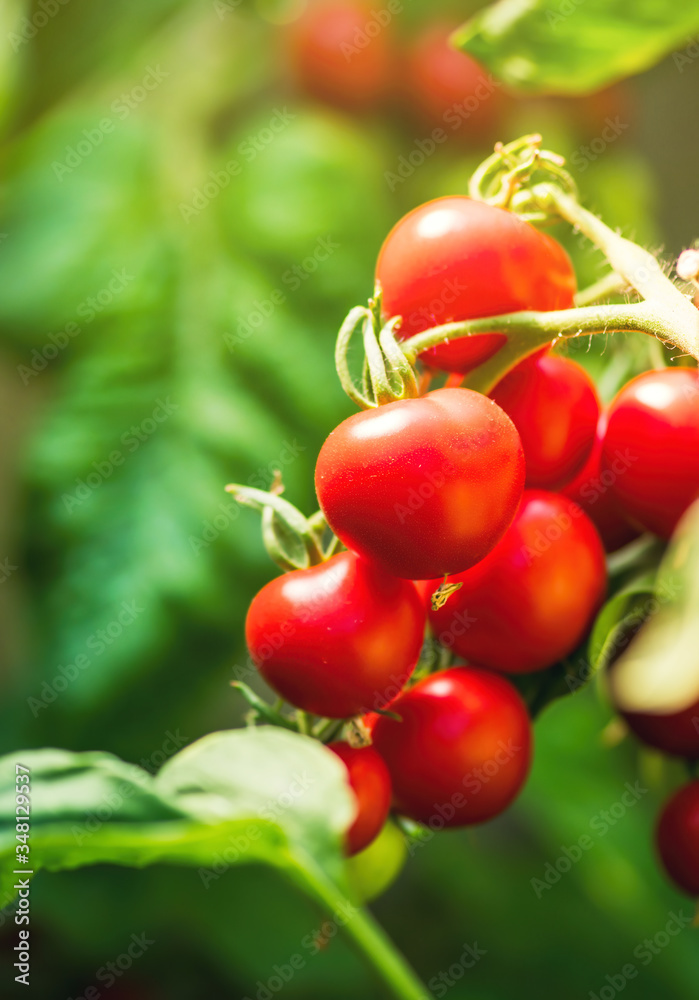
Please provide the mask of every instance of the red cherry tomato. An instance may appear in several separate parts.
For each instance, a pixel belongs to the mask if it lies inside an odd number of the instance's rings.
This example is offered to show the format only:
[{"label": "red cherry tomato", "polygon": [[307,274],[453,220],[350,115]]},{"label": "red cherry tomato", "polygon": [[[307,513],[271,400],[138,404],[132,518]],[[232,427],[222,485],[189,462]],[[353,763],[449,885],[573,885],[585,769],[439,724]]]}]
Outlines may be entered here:
[{"label": "red cherry tomato", "polygon": [[462,585],[439,610],[428,612],[432,628],[439,641],[474,664],[513,673],[525,673],[548,667],[573,651],[583,638],[605,594],[606,568],[602,544],[592,522],[576,504],[560,495],[540,491],[524,491],[523,501],[512,525],[495,549],[473,568],[448,579]]},{"label": "red cherry tomato", "polygon": [[699,781],[695,780],[682,788],[665,804],[658,824],[656,837],[658,850],[663,864],[669,876],[684,892],[693,897],[699,896]]},{"label": "red cherry tomato", "polygon": [[623,515],[641,528],[665,538],[670,537],[679,519],[699,493],[699,377],[696,369],[670,368],[646,372],[631,380],[619,393],[610,406],[602,456],[602,467],[615,477],[610,489],[615,502]]},{"label": "red cherry tomato", "polygon": [[510,524],[521,495],[525,463],[519,438],[511,421],[491,399],[470,390],[444,388],[420,398],[395,402],[351,416],[333,431],[322,446],[316,468],[316,489],[320,505],[333,531],[347,547],[381,564],[389,573],[408,579],[426,579],[473,565],[489,552]]},{"label": "red cherry tomato", "polygon": [[585,463],[594,444],[600,409],[595,387],[587,372],[574,361],[546,353],[520,363],[501,380],[490,394],[512,419],[521,437],[526,460],[526,486],[536,488],[557,490],[570,481]]},{"label": "red cherry tomato", "polygon": [[601,413],[598,423],[595,442],[586,463],[575,478],[561,490],[564,495],[571,498],[582,507],[596,526],[607,552],[614,552],[638,536],[638,532],[622,516],[615,505],[609,487],[616,477],[612,472],[601,469],[601,461],[603,442],[607,424],[607,414]]},{"label": "red cherry tomato", "polygon": [[347,0],[328,0],[328,2],[311,2],[302,16],[288,27],[288,50],[293,74],[299,85],[306,93],[333,106],[352,111],[368,110],[387,95],[394,75],[394,59],[390,30],[379,22],[376,10],[369,4]]},{"label": "red cherry tomato", "polygon": [[683,711],[667,714],[660,714],[633,712],[621,712],[630,729],[639,740],[668,754],[688,758],[699,759],[699,699]]},{"label": "red cherry tomato", "polygon": [[503,102],[500,84],[471,57],[450,44],[449,39],[456,25],[436,24],[431,27],[414,42],[407,55],[405,76],[411,109],[417,109],[427,125],[441,127],[448,135],[455,134],[466,140],[475,138],[479,139],[498,128]]},{"label": "red cherry tomato", "polygon": [[272,580],[254,598],[247,615],[246,637],[251,657],[265,680],[276,692],[296,707],[323,716],[345,719],[369,708],[381,708],[402,688],[417,663],[423,641],[425,614],[414,584],[390,576],[383,569],[346,551],[315,567],[289,573]]},{"label": "red cherry tomato", "polygon": [[348,772],[348,780],[357,800],[357,815],[347,834],[346,849],[349,856],[354,855],[369,845],[379,834],[387,819],[391,802],[391,784],[389,772],[383,760],[373,747],[354,748],[345,742],[339,741],[328,745],[328,749],[334,752],[344,763]]},{"label": "red cherry tomato", "polygon": [[[383,291],[383,309],[386,317],[402,316],[398,335],[404,339],[436,325],[524,310],[554,310],[572,307],[576,283],[571,261],[562,246],[510,212],[460,195],[435,199],[411,211],[394,226],[381,248],[375,276]],[[483,362],[503,345],[505,337],[496,332],[455,340],[423,353],[420,358],[429,366],[463,373]]]},{"label": "red cherry tomato", "polygon": [[391,710],[402,717],[400,723],[382,715],[373,726],[373,744],[386,762],[391,776],[394,805],[400,813],[433,827],[460,826],[482,822],[500,814],[521,790],[529,770],[532,747],[531,725],[527,711],[518,693],[506,679],[483,670],[456,667],[428,676],[391,703]]}]

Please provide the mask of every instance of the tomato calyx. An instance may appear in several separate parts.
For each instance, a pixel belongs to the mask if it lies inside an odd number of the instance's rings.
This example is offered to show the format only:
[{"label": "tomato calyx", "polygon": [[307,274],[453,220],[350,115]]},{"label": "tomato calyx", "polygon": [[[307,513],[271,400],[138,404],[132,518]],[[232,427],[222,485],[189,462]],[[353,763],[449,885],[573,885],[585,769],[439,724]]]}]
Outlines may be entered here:
[{"label": "tomato calyx", "polygon": [[555,210],[550,206],[540,204],[533,198],[529,189],[535,180],[553,182],[572,197],[577,199],[578,191],[573,178],[564,168],[565,161],[563,157],[555,153],[541,148],[542,138],[541,134],[529,134],[506,145],[500,142],[496,143],[494,153],[484,161],[473,174],[469,184],[469,194],[471,198],[505,209],[514,211],[525,221],[536,223],[558,221]]},{"label": "tomato calyx", "polygon": [[324,541],[328,528],[322,512],[318,511],[309,518],[302,514],[293,504],[282,498],[283,487],[281,477],[278,473],[269,492],[236,483],[226,485],[225,491],[231,494],[239,504],[260,511],[262,515],[262,534],[265,547],[272,560],[285,571],[305,569],[326,561],[339,550],[339,541],[333,534],[328,542]]},{"label": "tomato calyx", "polygon": [[[414,368],[397,341],[394,331],[401,321],[401,317],[394,317],[382,326],[381,315],[381,290],[377,287],[374,297],[369,302],[367,307],[357,306],[350,311],[339,331],[335,353],[336,366],[342,386],[350,399],[363,409],[370,409],[392,402],[418,396],[418,383]],[[365,357],[361,377],[361,389],[349,371],[348,354],[351,341],[356,331],[361,328]]]}]

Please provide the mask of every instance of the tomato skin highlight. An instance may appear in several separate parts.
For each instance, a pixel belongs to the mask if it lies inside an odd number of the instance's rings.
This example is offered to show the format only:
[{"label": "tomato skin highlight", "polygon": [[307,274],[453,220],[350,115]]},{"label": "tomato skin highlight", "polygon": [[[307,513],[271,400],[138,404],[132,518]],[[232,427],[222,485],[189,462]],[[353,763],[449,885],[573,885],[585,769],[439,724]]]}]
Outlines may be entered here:
[{"label": "tomato skin highlight", "polygon": [[666,754],[694,759],[699,759],[699,700],[680,712],[662,714],[619,711],[632,733],[642,742],[659,750]]},{"label": "tomato skin highlight", "polygon": [[338,741],[327,745],[329,749],[341,759],[347,768],[348,780],[357,800],[357,815],[347,833],[346,840],[347,855],[352,856],[367,847],[380,833],[388,817],[391,801],[391,784],[390,775],[384,761],[372,746],[353,748],[345,741]]},{"label": "tomato skin highlight", "polygon": [[403,687],[418,661],[424,634],[425,613],[414,584],[392,577],[379,567],[349,552],[342,552],[320,565],[282,575],[269,582],[253,599],[246,619],[246,638],[251,658],[268,684],[282,697],[302,710],[333,718],[346,718],[370,708],[381,708]]},{"label": "tomato skin highlight", "polygon": [[566,485],[583,467],[593,448],[600,411],[599,402],[594,384],[585,370],[577,362],[548,353],[521,362],[497,384],[490,395],[512,419],[521,437],[526,460],[526,487],[556,491]]},{"label": "tomato skin highlight", "polygon": [[[385,317],[402,316],[402,322],[396,333],[404,339],[436,325],[526,310],[547,311],[572,307],[577,284],[571,262],[565,250],[556,241],[508,211],[462,196],[447,196],[427,202],[404,216],[390,231],[380,251],[376,268],[376,279],[382,290]],[[428,366],[454,372],[466,372],[494,354],[505,341],[504,335],[496,332],[457,339],[424,352],[419,358]]]},{"label": "tomato skin highlight", "polygon": [[[449,577],[448,583],[461,582],[461,588],[450,596],[440,610],[427,612],[433,631],[440,642],[473,664],[506,672],[525,673],[546,668],[573,651],[582,640],[606,593],[606,568],[604,550],[594,525],[575,503],[557,494],[541,491],[525,490],[520,508],[509,530],[491,553],[469,570]],[[441,581],[434,580],[433,592]]]},{"label": "tomato skin highlight", "polygon": [[402,717],[400,722],[381,715],[373,726],[373,745],[386,762],[391,776],[394,807],[401,813],[419,822],[454,827],[483,822],[499,814],[513,801],[525,782],[531,762],[532,736],[530,720],[525,706],[517,691],[506,679],[488,671],[466,667],[455,667],[424,678],[394,701],[390,709]]},{"label": "tomato skin highlight", "polygon": [[619,459],[626,466],[615,478],[610,488],[619,511],[633,523],[664,538],[670,537],[682,515],[699,493],[699,375],[696,369],[670,368],[642,373],[622,388],[610,406],[602,454],[602,468],[614,472]]},{"label": "tomato skin highlight", "polygon": [[444,388],[419,398],[399,401],[353,415],[337,427],[322,445],[316,468],[316,489],[318,500],[332,530],[348,548],[374,560],[395,576],[410,579],[428,579],[471,566],[491,550],[513,519],[522,492],[524,476],[524,460],[520,439],[511,421],[493,401],[472,390]]},{"label": "tomato skin highlight", "polygon": [[682,788],[673,795],[665,805],[661,813],[656,832],[656,844],[663,865],[668,875],[682,891],[693,897],[699,896],[699,781],[695,780]]},{"label": "tomato skin highlight", "polygon": [[601,461],[603,444],[607,423],[606,412],[600,415],[594,444],[587,461],[576,477],[561,490],[562,494],[573,500],[582,507],[596,526],[607,552],[613,552],[624,546],[638,536],[638,532],[622,515],[617,508],[607,481],[609,474],[602,476]]},{"label": "tomato skin highlight", "polygon": [[354,112],[369,111],[389,95],[395,70],[395,58],[390,33],[383,29],[371,37],[370,44],[357,45],[357,36],[363,36],[369,23],[376,20],[372,5],[344,0],[331,0],[323,3],[310,4],[301,16],[286,29],[287,50],[293,76],[300,87],[309,95],[331,106]]}]

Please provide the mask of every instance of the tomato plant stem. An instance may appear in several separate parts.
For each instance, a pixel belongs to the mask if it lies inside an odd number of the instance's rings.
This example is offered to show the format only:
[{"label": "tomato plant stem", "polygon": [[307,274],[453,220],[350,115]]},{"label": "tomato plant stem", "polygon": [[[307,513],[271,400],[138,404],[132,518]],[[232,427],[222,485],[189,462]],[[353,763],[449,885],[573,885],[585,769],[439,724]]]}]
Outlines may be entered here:
[{"label": "tomato plant stem", "polygon": [[620,294],[628,290],[628,282],[613,270],[575,295],[575,305],[579,307],[588,306],[605,300],[613,295]]},{"label": "tomato plant stem", "polygon": [[514,364],[557,338],[565,338],[614,331],[638,331],[665,338],[667,334],[664,318],[650,302],[628,304],[595,306],[546,312],[521,312],[447,324],[429,329],[406,340],[401,346],[408,359],[412,362],[423,352],[457,337],[497,332],[507,335],[507,343],[490,359],[467,376],[465,386],[487,393]]},{"label": "tomato plant stem", "polygon": [[578,201],[555,185],[545,184],[533,189],[534,196],[545,204],[553,206],[559,215],[585,235],[603,252],[614,271],[627,281],[643,298],[655,306],[657,317],[663,321],[664,331],[655,334],[662,340],[670,340],[687,354],[699,359],[699,312],[693,304],[673,283],[664,272],[661,264],[653,254],[612,230],[596,216],[580,205]]},{"label": "tomato plant stem", "polygon": [[321,874],[306,870],[303,874],[303,880],[317,898],[342,920],[346,932],[360,952],[390,989],[393,996],[400,1000],[431,1000],[431,996],[402,955],[393,944],[380,926],[367,911],[351,905],[335,885]]}]

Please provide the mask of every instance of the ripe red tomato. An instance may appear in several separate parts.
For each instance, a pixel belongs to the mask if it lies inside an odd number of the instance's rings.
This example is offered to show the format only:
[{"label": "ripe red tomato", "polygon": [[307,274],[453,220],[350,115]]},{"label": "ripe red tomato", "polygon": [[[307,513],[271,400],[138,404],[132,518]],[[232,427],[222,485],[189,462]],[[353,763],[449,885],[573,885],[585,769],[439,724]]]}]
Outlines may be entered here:
[{"label": "ripe red tomato", "polygon": [[671,878],[684,892],[693,897],[699,896],[699,781],[695,780],[682,788],[664,805],[658,825],[656,836],[658,850],[665,869]]},{"label": "ripe red tomato", "polygon": [[664,538],[670,537],[680,517],[699,493],[699,377],[696,369],[669,368],[640,374],[622,388],[610,407],[602,454],[602,468],[616,474],[610,489],[619,510],[633,523]]},{"label": "ripe red tomato", "polygon": [[429,612],[430,623],[440,642],[471,662],[481,666],[513,673],[524,673],[546,668],[572,652],[582,639],[605,595],[606,573],[604,550],[593,523],[575,503],[559,495],[540,491],[525,491],[520,508],[511,526],[494,550],[473,568],[449,578],[449,582],[462,583],[461,588],[450,596],[441,609]]},{"label": "ripe red tomato", "polygon": [[575,478],[561,490],[564,495],[571,498],[582,507],[596,526],[607,552],[614,552],[635,538],[639,534],[623,517],[616,506],[609,488],[616,478],[615,472],[601,469],[601,461],[603,442],[607,424],[607,414],[601,413],[598,423],[595,442],[586,463]]},{"label": "ripe red tomato", "polygon": [[380,23],[379,13],[371,5],[351,0],[327,0],[327,2],[311,2],[299,19],[288,27],[287,38],[289,57],[293,74],[299,85],[306,93],[333,106],[352,111],[369,110],[387,95],[395,72],[393,47],[388,26]]},{"label": "ripe red tomato", "polygon": [[348,772],[348,780],[357,800],[357,815],[347,833],[346,844],[347,855],[351,856],[364,849],[378,836],[388,817],[391,801],[391,784],[389,772],[382,758],[373,747],[353,748],[348,742],[338,741],[328,745],[328,749],[334,752],[344,763]]},{"label": "ripe red tomato", "polygon": [[503,104],[501,85],[470,56],[449,44],[450,36],[457,25],[440,23],[433,25],[416,39],[408,51],[405,70],[406,92],[412,110],[416,109],[429,127],[441,127],[448,135],[455,134],[466,140],[480,139],[498,128]]},{"label": "ripe red tomato", "polygon": [[353,415],[338,426],[322,445],[316,468],[316,491],[322,509],[332,530],[348,548],[378,562],[390,573],[407,579],[426,579],[473,565],[489,552],[510,524],[521,495],[524,473],[524,460],[520,440],[512,422],[493,401],[478,393],[460,388],[443,388],[419,398],[399,401]]},{"label": "ripe red tomato", "polygon": [[397,698],[390,706],[402,722],[381,715],[373,726],[373,744],[387,764],[391,777],[394,805],[400,813],[431,826],[461,826],[485,821],[499,814],[511,803],[522,787],[529,770],[532,748],[531,725],[527,711],[518,693],[507,680],[487,671],[462,667],[455,667],[428,676]]},{"label": "ripe red tomato", "polygon": [[498,383],[490,395],[512,419],[521,437],[526,460],[526,486],[557,491],[572,479],[585,463],[594,444],[600,409],[595,386],[586,371],[572,360],[546,353],[526,360],[515,367]]},{"label": "ripe red tomato", "polygon": [[696,702],[684,710],[669,714],[658,714],[634,712],[621,712],[631,731],[643,742],[662,751],[667,754],[699,760],[699,699]]},{"label": "ripe red tomato", "polygon": [[417,663],[423,641],[425,614],[414,584],[391,576],[378,566],[345,551],[318,566],[289,573],[272,580],[254,598],[247,615],[246,637],[252,660],[270,686],[294,706],[319,715],[334,718],[347,718],[369,708],[380,708],[400,691]]},{"label": "ripe red tomato", "polygon": [[[562,246],[510,212],[463,196],[437,198],[411,211],[394,226],[381,248],[375,276],[383,291],[383,311],[387,317],[399,315],[403,318],[398,335],[404,339],[436,325],[524,310],[554,310],[572,307],[576,283],[571,261]],[[454,340],[423,353],[420,359],[429,366],[463,373],[483,362],[503,345],[505,337],[497,332]]]}]

